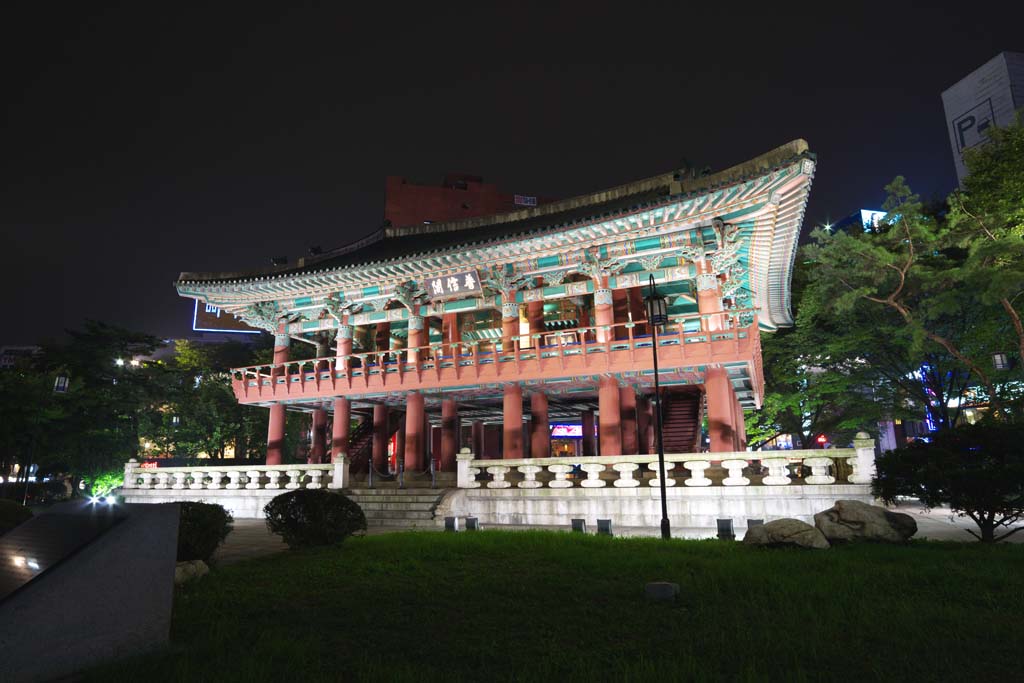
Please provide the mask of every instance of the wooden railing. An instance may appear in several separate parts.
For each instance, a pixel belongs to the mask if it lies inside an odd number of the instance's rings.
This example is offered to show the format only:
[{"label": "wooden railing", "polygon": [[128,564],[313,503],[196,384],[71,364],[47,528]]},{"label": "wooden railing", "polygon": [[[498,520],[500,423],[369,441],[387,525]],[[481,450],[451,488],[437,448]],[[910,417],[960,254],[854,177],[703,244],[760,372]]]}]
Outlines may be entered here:
[{"label": "wooden railing", "polygon": [[[646,323],[624,323],[605,326],[586,326],[563,331],[513,337],[509,348],[502,348],[499,341],[437,343],[397,350],[357,353],[344,357],[332,356],[233,369],[234,392],[242,403],[301,396],[326,396],[401,389],[434,388],[513,378],[524,380],[612,371],[650,370],[652,363],[652,336],[636,334],[637,327],[646,330]],[[755,386],[760,386],[760,343],[756,319],[744,328],[737,325],[740,314],[750,314],[749,309],[709,315],[684,316],[672,320],[658,336],[658,358],[663,371],[682,370],[712,363],[749,362]],[[705,327],[709,318],[720,318],[725,329],[711,331],[704,329],[687,331],[687,327]],[[491,346],[494,350],[482,350],[481,345]]]}]

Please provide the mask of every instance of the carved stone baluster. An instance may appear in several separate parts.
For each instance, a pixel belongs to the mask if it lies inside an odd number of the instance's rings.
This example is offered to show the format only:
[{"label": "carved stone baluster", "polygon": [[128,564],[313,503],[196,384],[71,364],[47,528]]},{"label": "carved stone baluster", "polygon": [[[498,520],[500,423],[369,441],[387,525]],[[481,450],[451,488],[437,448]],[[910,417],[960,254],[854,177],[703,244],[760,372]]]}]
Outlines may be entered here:
[{"label": "carved stone baluster", "polygon": [[542,467],[535,465],[526,465],[517,467],[518,472],[523,474],[524,479],[516,485],[519,488],[530,489],[542,487],[542,482],[536,480],[536,474],[544,470]]},{"label": "carved stone baluster", "polygon": [[170,474],[166,472],[159,472],[156,474],[156,478],[157,484],[153,487],[156,489],[165,489],[169,488],[168,483],[170,478]]},{"label": "carved stone baluster", "polygon": [[233,470],[228,472],[227,476],[229,481],[225,488],[229,490],[236,490],[241,488],[240,484],[240,480],[242,473],[236,470]]},{"label": "carved stone baluster", "polygon": [[264,488],[269,489],[280,489],[281,487],[279,481],[281,474],[280,470],[268,470],[266,473],[269,481]]},{"label": "carved stone baluster", "polygon": [[748,464],[746,460],[735,459],[723,460],[721,466],[728,470],[728,476],[721,482],[726,486],[746,486],[750,484],[750,480],[743,476],[743,470]]},{"label": "carved stone baluster", "polygon": [[600,475],[605,469],[605,465],[600,463],[588,463],[582,465],[581,469],[587,473],[587,478],[581,482],[581,486],[587,488],[600,488],[606,486],[606,481],[600,479]]},{"label": "carved stone baluster", "polygon": [[284,472],[289,478],[289,482],[287,483],[285,488],[290,489],[298,489],[301,485],[302,474],[301,470],[295,469],[291,469]]},{"label": "carved stone baluster", "polygon": [[551,488],[571,488],[574,484],[566,478],[572,470],[572,466],[563,464],[555,464],[547,466],[548,471],[554,475],[554,479],[547,485]]},{"label": "carved stone baluster", "polygon": [[684,468],[690,471],[692,475],[684,481],[685,486],[694,487],[702,487],[711,485],[712,481],[705,476],[705,470],[710,467],[710,462],[705,460],[695,460],[693,461],[688,461],[684,463]]},{"label": "carved stone baluster", "polygon": [[192,479],[189,489],[202,489],[204,486],[204,479],[206,475],[205,471],[200,470],[196,470],[191,473]]},{"label": "carved stone baluster", "polygon": [[810,467],[812,471],[811,475],[805,478],[805,483],[811,485],[827,485],[835,483],[835,477],[829,474],[829,469],[833,464],[832,458],[828,457],[814,457],[804,459],[803,464]]},{"label": "carved stone baluster", "polygon": [[321,481],[324,473],[322,469],[311,469],[307,472],[310,477],[310,481],[305,487],[309,489],[318,489],[322,487]]},{"label": "carved stone baluster", "polygon": [[487,483],[487,488],[497,488],[499,489],[511,487],[511,483],[505,480],[505,475],[512,469],[507,466],[492,466],[487,468],[487,472],[492,475],[493,480]]},{"label": "carved stone baluster", "polygon": [[173,484],[172,489],[179,490],[184,490],[187,486],[187,480],[189,476],[188,472],[184,471],[174,472],[175,483]]},{"label": "carved stone baluster", "polygon": [[253,490],[260,488],[260,479],[261,473],[257,470],[247,470],[246,474],[248,481],[245,486],[246,489]]},{"label": "carved stone baluster", "polygon": [[154,476],[151,472],[142,471],[139,474],[140,481],[139,488],[144,489],[148,489],[152,488],[152,484]]},{"label": "carved stone baluster", "polygon": [[[648,463],[647,467],[654,473],[654,478],[650,479],[649,486],[651,487],[660,488],[659,467],[659,463],[657,461]],[[666,487],[670,487],[675,486],[676,480],[670,476],[676,464],[671,462],[665,462],[666,480]]]},{"label": "carved stone baluster", "polygon": [[791,481],[788,468],[789,462],[787,458],[768,458],[762,460],[762,464],[768,469],[769,474],[763,478],[762,483],[768,486],[774,486],[789,485]]},{"label": "carved stone baluster", "polygon": [[211,471],[206,474],[211,478],[207,485],[207,489],[215,490],[217,489],[221,489],[221,482],[223,478],[223,472]]},{"label": "carved stone baluster", "polygon": [[639,469],[639,465],[635,463],[617,463],[613,465],[613,469],[619,473],[619,478],[613,481],[613,486],[619,488],[630,488],[640,486],[640,481],[634,478],[633,472]]}]

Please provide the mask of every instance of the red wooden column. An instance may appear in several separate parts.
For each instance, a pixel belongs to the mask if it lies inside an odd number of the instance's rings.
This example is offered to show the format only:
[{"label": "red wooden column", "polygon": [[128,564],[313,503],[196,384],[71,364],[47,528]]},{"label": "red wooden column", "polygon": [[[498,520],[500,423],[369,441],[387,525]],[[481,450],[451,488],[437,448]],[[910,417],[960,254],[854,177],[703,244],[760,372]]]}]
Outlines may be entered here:
[{"label": "red wooden column", "polygon": [[734,414],[735,396],[726,370],[720,367],[714,368],[710,367],[705,370],[705,387],[707,406],[707,417],[711,452],[726,452],[734,450],[734,435],[735,431]]},{"label": "red wooden column", "polygon": [[472,422],[471,433],[471,449],[476,459],[484,459],[485,424],[481,421],[477,420]]},{"label": "red wooden column", "polygon": [[582,455],[586,457],[597,456],[597,451],[595,439],[594,418],[594,412],[589,410],[581,412],[582,448]]},{"label": "red wooden column", "polygon": [[373,408],[372,442],[371,449],[373,466],[379,471],[386,471],[389,413],[388,405],[381,404],[376,404]]},{"label": "red wooden column", "polygon": [[425,344],[426,335],[424,329],[424,318],[417,315],[411,315],[408,319],[408,326],[407,359],[408,363],[417,363],[421,352],[415,348]]},{"label": "red wooden column", "polygon": [[508,352],[512,351],[514,347],[512,339],[519,335],[519,306],[514,300],[514,292],[508,298],[503,294],[502,311],[502,346],[503,352]]},{"label": "red wooden column", "polygon": [[404,465],[405,470],[418,471],[423,471],[423,459],[426,440],[424,399],[423,394],[416,392],[410,392],[406,399],[406,411]]},{"label": "red wooden column", "polygon": [[613,334],[611,326],[614,322],[613,296],[612,291],[605,286],[603,286],[595,290],[594,297],[594,303],[595,319],[594,324],[597,328],[597,341],[601,342],[613,340]]},{"label": "red wooden column", "polygon": [[454,345],[461,341],[461,332],[459,328],[458,313],[446,313],[442,319],[442,327],[443,355],[453,355],[455,351]]},{"label": "red wooden column", "polygon": [[530,451],[531,457],[538,458],[550,457],[550,434],[547,396],[543,393],[538,391],[531,394],[531,438]]},{"label": "red wooden column", "polygon": [[540,335],[536,342],[538,349],[543,343],[543,334],[546,330],[544,322],[544,305],[543,301],[532,301],[527,304],[527,314],[531,339],[530,346],[534,346],[534,335]]},{"label": "red wooden column", "polygon": [[333,414],[331,448],[331,458],[333,462],[343,453],[351,459],[353,454],[348,453],[348,446],[351,422],[351,408],[349,399],[342,397],[334,399],[333,408]]},{"label": "red wooden column", "polygon": [[[266,465],[277,465],[282,463],[283,455],[286,416],[284,403],[274,403],[269,409],[267,453],[266,454]],[[280,321],[275,336],[273,359],[275,365],[287,363],[290,343],[290,338],[287,333],[285,321]],[[275,383],[277,377],[285,374],[284,368],[274,368],[271,373],[271,381]]]},{"label": "red wooden column", "polygon": [[634,389],[628,386],[621,389],[619,394],[620,404],[621,440],[622,454],[633,455],[639,453],[638,436],[637,398]]},{"label": "red wooden column", "polygon": [[657,449],[652,444],[653,435],[652,402],[649,398],[640,395],[637,399],[637,417],[638,449],[640,454],[651,454]]},{"label": "red wooden column", "polygon": [[[327,455],[327,427],[328,417],[327,410],[323,408],[314,409],[312,414],[311,447],[307,463],[322,463]],[[326,339],[321,338],[316,345],[316,358],[325,358],[328,354],[328,344]],[[315,371],[318,376],[329,368],[329,363],[325,361],[320,361],[315,364]]]},{"label": "red wooden column", "polygon": [[442,417],[441,432],[440,465],[441,471],[456,471],[456,455],[459,449],[459,432],[460,428],[457,404],[454,399],[444,399],[442,403]]},{"label": "red wooden column", "polygon": [[600,380],[599,389],[599,416],[600,454],[603,456],[622,455],[620,401],[618,380],[613,377],[604,377]]},{"label": "red wooden column", "polygon": [[503,449],[502,458],[507,459],[518,459],[523,457],[522,428],[522,390],[520,385],[516,383],[511,383],[504,386],[503,405]]},{"label": "red wooden column", "polygon": [[[717,313],[723,310],[720,280],[711,268],[710,264],[706,260],[702,259],[696,262],[697,270],[696,284],[698,309],[701,314]],[[702,329],[706,331],[715,331],[724,329],[724,323],[723,316],[713,316],[709,318],[702,319]]]}]

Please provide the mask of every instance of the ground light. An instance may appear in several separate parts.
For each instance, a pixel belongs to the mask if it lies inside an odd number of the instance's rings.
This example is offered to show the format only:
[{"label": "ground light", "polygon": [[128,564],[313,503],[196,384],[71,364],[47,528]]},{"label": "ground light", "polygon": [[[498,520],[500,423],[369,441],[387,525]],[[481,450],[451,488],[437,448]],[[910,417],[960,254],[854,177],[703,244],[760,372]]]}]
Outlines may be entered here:
[{"label": "ground light", "polygon": [[654,378],[654,390],[657,420],[656,428],[659,470],[659,479],[662,515],[661,524],[661,535],[663,539],[671,539],[670,526],[667,511],[666,488],[666,480],[662,424],[663,420],[658,367],[658,344],[657,331],[659,325],[664,325],[667,321],[667,306],[665,298],[659,295],[656,290],[654,277],[652,273],[649,277],[649,293],[645,300],[647,308],[648,324],[651,329]]}]

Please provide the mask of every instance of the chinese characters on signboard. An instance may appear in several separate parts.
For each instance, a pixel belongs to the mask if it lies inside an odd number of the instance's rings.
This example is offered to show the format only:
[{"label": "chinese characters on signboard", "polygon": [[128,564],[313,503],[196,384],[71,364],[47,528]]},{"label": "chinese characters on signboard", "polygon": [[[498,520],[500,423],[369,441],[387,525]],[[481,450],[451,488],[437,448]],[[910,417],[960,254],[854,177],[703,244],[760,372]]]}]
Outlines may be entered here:
[{"label": "chinese characters on signboard", "polygon": [[537,197],[533,196],[514,195],[514,204],[521,206],[537,206]]},{"label": "chinese characters on signboard", "polygon": [[428,279],[425,283],[424,288],[432,299],[451,297],[462,297],[481,294],[482,290],[477,270],[472,270]]}]

